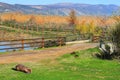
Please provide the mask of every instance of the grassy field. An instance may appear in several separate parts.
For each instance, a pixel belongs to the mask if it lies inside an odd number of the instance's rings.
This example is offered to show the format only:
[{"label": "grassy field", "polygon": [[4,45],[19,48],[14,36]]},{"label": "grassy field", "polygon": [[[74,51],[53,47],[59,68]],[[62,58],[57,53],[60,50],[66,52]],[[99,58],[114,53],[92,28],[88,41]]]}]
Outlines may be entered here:
[{"label": "grassy field", "polygon": [[[6,39],[5,40],[11,39],[15,39],[28,38],[32,38],[45,36],[43,37],[45,38],[60,37],[66,37],[66,40],[69,41],[75,40],[81,36],[77,33],[75,35],[73,32],[69,30],[70,31],[65,31],[63,30],[59,31],[55,30],[57,31],[51,30],[51,31],[46,29],[46,30],[43,31],[45,32],[41,31],[44,29],[41,29],[38,31],[27,30],[25,29],[26,30],[20,29],[16,29],[11,27],[5,26],[0,26],[0,32],[1,36],[0,34],[0,40]],[[86,34],[87,36],[89,35],[87,34]]]},{"label": "grassy field", "polygon": [[17,63],[7,64],[0,64],[0,80],[120,80],[120,62],[119,62],[115,60],[110,60],[112,61],[106,60],[101,60],[91,55],[100,51],[96,48],[92,48],[94,49],[89,49],[75,52],[77,53],[75,54],[79,56],[76,58],[75,59],[74,55],[68,54],[66,54],[54,60],[53,59],[40,61],[36,62],[24,62],[25,65],[30,67],[32,69],[32,73],[30,74],[26,74],[22,72],[15,71],[10,68],[13,68],[16,64]]}]

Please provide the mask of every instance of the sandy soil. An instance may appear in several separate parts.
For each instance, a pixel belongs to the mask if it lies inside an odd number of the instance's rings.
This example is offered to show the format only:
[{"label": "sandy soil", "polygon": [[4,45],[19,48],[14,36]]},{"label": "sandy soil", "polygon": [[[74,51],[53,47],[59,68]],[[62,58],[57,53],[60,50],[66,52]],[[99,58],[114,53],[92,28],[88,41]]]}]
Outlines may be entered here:
[{"label": "sandy soil", "polygon": [[82,50],[95,47],[98,45],[94,43],[81,43],[79,44],[75,44],[67,46],[59,47],[55,48],[51,48],[39,50],[27,51],[16,52],[12,52],[8,54],[4,54],[0,55],[0,64],[12,63],[16,63],[29,62],[37,61],[50,59],[54,59],[64,54],[74,52],[72,51]]}]

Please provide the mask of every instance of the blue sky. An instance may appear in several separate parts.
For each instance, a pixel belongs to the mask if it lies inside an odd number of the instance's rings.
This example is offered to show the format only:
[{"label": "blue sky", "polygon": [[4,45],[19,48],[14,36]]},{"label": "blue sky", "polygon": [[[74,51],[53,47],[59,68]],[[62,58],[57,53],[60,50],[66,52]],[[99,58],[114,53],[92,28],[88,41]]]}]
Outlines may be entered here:
[{"label": "blue sky", "polygon": [[81,3],[94,4],[115,4],[120,6],[120,0],[0,0],[0,2],[3,2],[13,4],[31,4],[36,5],[45,4],[49,4],[62,3],[66,2],[75,3]]}]

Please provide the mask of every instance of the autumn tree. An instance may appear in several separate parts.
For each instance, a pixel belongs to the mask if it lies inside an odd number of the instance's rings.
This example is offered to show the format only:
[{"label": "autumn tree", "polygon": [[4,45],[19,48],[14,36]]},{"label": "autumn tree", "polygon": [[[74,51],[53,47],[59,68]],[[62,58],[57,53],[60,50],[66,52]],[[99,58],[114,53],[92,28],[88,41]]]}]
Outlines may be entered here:
[{"label": "autumn tree", "polygon": [[115,23],[120,23],[120,16],[113,16],[113,19],[117,22]]},{"label": "autumn tree", "polygon": [[77,23],[76,29],[81,33],[79,34],[83,34],[88,33],[88,24],[87,26],[86,21],[82,21],[81,23]]},{"label": "autumn tree", "polygon": [[68,22],[70,27],[72,27],[74,30],[75,33],[75,28],[77,19],[76,14],[74,10],[71,10],[69,14]]},{"label": "autumn tree", "polygon": [[35,16],[31,15],[28,21],[30,24],[35,24]]},{"label": "autumn tree", "polygon": [[2,24],[1,13],[0,15],[0,26]]},{"label": "autumn tree", "polygon": [[76,21],[76,14],[74,10],[70,10],[72,11],[69,13],[69,25],[73,25],[71,26],[75,25]]}]

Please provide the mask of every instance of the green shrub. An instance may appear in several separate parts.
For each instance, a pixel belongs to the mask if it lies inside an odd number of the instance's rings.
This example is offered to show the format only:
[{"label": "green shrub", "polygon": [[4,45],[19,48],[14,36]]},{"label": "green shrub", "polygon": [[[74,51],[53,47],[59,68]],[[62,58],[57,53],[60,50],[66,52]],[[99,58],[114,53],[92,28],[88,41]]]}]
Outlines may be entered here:
[{"label": "green shrub", "polygon": [[[110,38],[109,42],[107,42],[103,43],[103,42],[99,44],[101,44],[100,47],[101,51],[101,55],[96,55],[99,57],[103,59],[120,59],[120,22],[118,22],[114,27],[113,26],[109,32],[111,33],[106,37],[110,37],[109,40]],[[105,47],[105,48],[101,46],[104,45]]]},{"label": "green shrub", "polygon": [[120,22],[119,22],[112,31],[111,34],[112,34],[111,38],[112,36],[112,43],[115,45],[116,49],[115,49],[120,55]]}]

